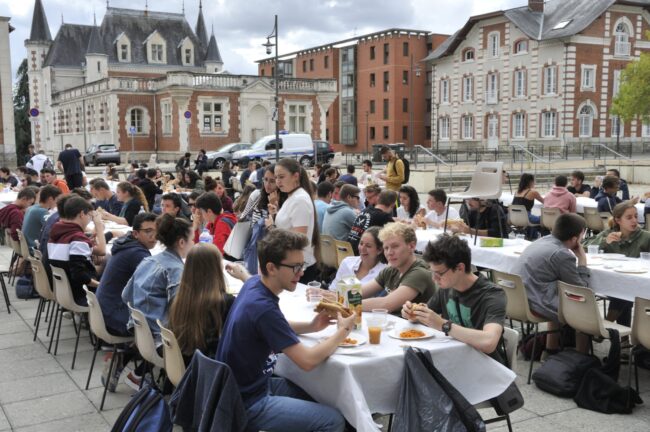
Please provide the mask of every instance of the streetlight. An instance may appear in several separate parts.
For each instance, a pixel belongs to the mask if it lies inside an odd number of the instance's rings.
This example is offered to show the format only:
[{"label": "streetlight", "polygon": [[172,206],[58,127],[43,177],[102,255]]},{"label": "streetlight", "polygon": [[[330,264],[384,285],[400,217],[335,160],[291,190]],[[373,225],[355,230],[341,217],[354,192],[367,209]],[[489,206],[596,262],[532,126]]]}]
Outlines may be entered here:
[{"label": "streetlight", "polygon": [[[271,48],[275,46],[274,69],[275,99],[275,104],[273,118],[275,122],[275,143],[276,163],[279,159],[279,89],[278,50],[278,16],[275,14],[274,26],[273,31],[267,37],[267,42],[261,45],[266,48],[266,53],[267,55],[271,54]],[[271,38],[274,38],[274,43],[271,42]]]},{"label": "streetlight", "polygon": [[439,108],[440,104],[436,102],[435,106],[436,110],[435,118],[436,124],[435,123],[436,137],[436,155],[440,154],[439,153]]},{"label": "streetlight", "polygon": [[413,103],[413,93],[414,81],[413,74],[415,71],[415,76],[419,77],[421,72],[420,66],[416,64],[414,68],[413,57],[411,53],[410,58],[410,72],[409,95],[409,145],[412,152],[414,148],[414,143],[413,118],[414,114]]}]

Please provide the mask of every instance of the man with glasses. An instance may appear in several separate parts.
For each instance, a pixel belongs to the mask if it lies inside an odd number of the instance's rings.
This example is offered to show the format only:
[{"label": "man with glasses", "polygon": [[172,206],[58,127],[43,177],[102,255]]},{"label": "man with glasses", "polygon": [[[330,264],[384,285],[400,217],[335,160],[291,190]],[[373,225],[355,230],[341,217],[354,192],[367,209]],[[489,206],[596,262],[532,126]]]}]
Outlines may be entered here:
[{"label": "man with glasses", "polygon": [[507,300],[504,291],[482,276],[476,276],[471,271],[471,251],[466,241],[455,236],[444,235],[427,245],[423,257],[429,263],[433,278],[439,289],[426,305],[417,304],[407,301],[402,308],[402,316],[406,319],[432,327],[489,355],[503,364],[506,358],[500,340],[502,335]]},{"label": "man with glasses", "polygon": [[[127,305],[123,302],[121,297],[123,289],[134,273],[137,267],[143,259],[151,255],[150,250],[157,244],[156,233],[156,215],[152,213],[140,213],[134,217],[132,231],[128,234],[115,240],[111,252],[112,256],[105,268],[96,292],[97,298],[102,310],[107,330],[113,335],[128,336],[127,323],[129,319],[129,311]],[[118,362],[111,377],[108,388],[111,393],[115,391],[121,371],[122,362]],[[108,368],[106,367],[103,374],[102,379],[108,379]],[[106,361],[107,366],[111,363]]]},{"label": "man with glasses", "polygon": [[371,311],[375,309],[384,309],[397,314],[405,302],[409,301],[417,303],[427,302],[435,292],[436,288],[427,265],[414,254],[417,240],[414,229],[409,225],[397,222],[393,222],[386,225],[379,233],[379,237],[383,245],[384,255],[388,264],[373,281],[363,285],[362,290],[363,299],[362,304],[363,311]]},{"label": "man with glasses", "polygon": [[311,370],[328,358],[349,334],[354,324],[354,314],[347,318],[338,317],[336,331],[330,337],[311,347],[303,345],[296,335],[317,332],[326,328],[329,324],[328,314],[320,313],[309,323],[288,322],[279,307],[279,295],[284,291],[294,292],[305,268],[303,249],[308,245],[307,237],[302,234],[282,229],[274,229],[257,245],[260,274],[251,277],[244,284],[229,313],[221,335],[216,359],[229,365],[237,382],[246,411],[248,421],[247,429],[258,430],[343,431],[346,424],[341,414],[335,409],[315,402],[298,386],[282,378],[272,376],[277,354],[283,353],[299,367],[304,370]]},{"label": "man with glasses", "polygon": [[345,184],[341,187],[339,200],[332,200],[329,208],[325,211],[325,215],[322,226],[322,233],[331,236],[337,240],[346,241],[351,228],[357,216],[360,199],[360,191],[358,187],[349,184]]}]

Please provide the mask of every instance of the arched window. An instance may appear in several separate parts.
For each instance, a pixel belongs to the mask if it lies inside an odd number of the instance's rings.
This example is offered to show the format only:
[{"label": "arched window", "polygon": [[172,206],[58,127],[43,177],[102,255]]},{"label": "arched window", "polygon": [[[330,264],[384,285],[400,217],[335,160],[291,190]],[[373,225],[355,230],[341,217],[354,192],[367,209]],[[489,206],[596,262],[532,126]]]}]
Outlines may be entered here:
[{"label": "arched window", "polygon": [[514,54],[523,53],[527,52],[528,50],[528,41],[525,39],[519,39],[521,40],[516,41],[514,45]]},{"label": "arched window", "polygon": [[630,56],[630,51],[631,45],[629,41],[630,35],[630,31],[625,23],[621,21],[616,25],[615,32],[615,55],[620,56]]},{"label": "arched window", "polygon": [[588,105],[584,105],[581,109],[579,113],[579,137],[583,138],[587,138],[592,137],[592,130],[594,114],[593,109]]},{"label": "arched window", "polygon": [[130,122],[129,126],[134,129],[135,133],[138,134],[143,133],[143,116],[144,118],[143,111],[137,108],[131,110],[130,115]]},{"label": "arched window", "polygon": [[463,51],[462,56],[462,60],[465,61],[473,61],[475,58],[475,53],[473,48],[467,48]]}]

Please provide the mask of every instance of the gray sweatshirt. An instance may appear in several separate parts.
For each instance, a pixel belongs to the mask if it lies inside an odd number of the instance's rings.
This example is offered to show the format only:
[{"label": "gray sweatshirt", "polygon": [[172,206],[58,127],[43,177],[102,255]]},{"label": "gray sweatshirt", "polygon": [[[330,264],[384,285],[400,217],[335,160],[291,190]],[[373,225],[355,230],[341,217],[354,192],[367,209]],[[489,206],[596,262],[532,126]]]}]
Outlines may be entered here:
[{"label": "gray sweatshirt", "polygon": [[551,234],[534,242],[527,247],[520,257],[516,267],[515,273],[521,277],[525,286],[531,310],[547,318],[557,320],[559,304],[557,284],[557,280],[577,286],[588,286],[590,278],[590,270],[585,266],[576,266],[576,257],[561,241]]}]

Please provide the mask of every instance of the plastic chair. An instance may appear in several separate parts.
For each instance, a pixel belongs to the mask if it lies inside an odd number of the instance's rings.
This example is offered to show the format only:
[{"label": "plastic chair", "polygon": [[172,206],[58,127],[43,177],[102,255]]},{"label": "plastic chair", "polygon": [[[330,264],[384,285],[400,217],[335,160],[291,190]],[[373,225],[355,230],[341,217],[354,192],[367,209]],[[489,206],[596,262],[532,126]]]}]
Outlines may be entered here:
[{"label": "plastic chair", "polygon": [[322,261],[322,264],[327,267],[336,268],[338,267],[338,254],[336,245],[336,241],[332,236],[320,234],[320,245]]},{"label": "plastic chair", "polygon": [[161,336],[163,347],[164,368],[170,382],[176,387],[184,375],[186,368],[182,353],[176,337],[172,331],[164,327],[160,320],[156,320],[161,330]]},{"label": "plastic chair", "polygon": [[22,231],[20,230],[16,230],[19,239],[18,242],[21,251],[22,257],[26,259],[27,257],[31,256],[30,250],[26,239]]},{"label": "plastic chair", "polygon": [[[515,330],[504,326],[503,337],[505,346],[506,356],[508,363],[509,370],[516,370],[517,354],[517,347],[519,340],[519,333]],[[509,414],[501,415],[488,419],[484,419],[484,423],[488,424],[506,420],[509,432],[512,432],[512,427]],[[475,408],[479,409],[492,408],[490,401],[486,401],[475,405]]]},{"label": "plastic chair", "polygon": [[141,311],[134,309],[130,303],[128,305],[134,326],[135,342],[139,352],[143,359],[154,366],[164,369],[164,360],[157,352],[153,336],[147,321],[144,315]]},{"label": "plastic chair", "polygon": [[[464,192],[449,194],[447,201],[447,209],[445,217],[444,232],[446,232],[450,204],[455,203],[460,203],[464,200],[473,198],[484,199],[499,199],[502,192],[502,180],[503,162],[479,162],[476,167],[471,180],[470,187]],[[474,243],[476,244],[478,233],[478,228],[475,233]],[[500,226],[502,221],[499,221]]]},{"label": "plastic chair", "polygon": [[240,192],[240,194],[243,190],[240,180],[236,177],[232,177],[231,180],[232,189],[236,192]]},{"label": "plastic chair", "polygon": [[644,229],[648,231],[650,231],[650,213],[646,213],[644,216]]},{"label": "plastic chair", "polygon": [[[15,256],[15,252],[13,252],[10,264],[8,268],[0,270],[0,286],[2,287],[3,295],[7,309],[9,315],[11,312],[10,308],[11,304],[5,282],[4,277],[6,276],[9,281],[11,277],[11,272],[14,265]],[[4,229],[5,237],[5,241],[7,244],[7,246],[11,246],[12,241],[8,229]]]},{"label": "plastic chair", "polygon": [[[506,316],[522,323],[522,329],[524,324],[534,326],[533,347],[533,354],[536,349],[537,336],[539,332],[539,324],[548,322],[547,319],[538,317],[533,314],[530,309],[524,284],[520,276],[499,271],[493,270],[493,282],[502,288],[507,297]],[[527,384],[530,384],[534,360],[534,356],[531,356],[529,368]]]},{"label": "plastic chair", "polygon": [[[88,306],[89,322],[91,331],[96,337],[96,341],[92,360],[85,389],[88,390],[97,354],[101,347],[101,340],[107,344],[113,345],[112,354],[109,370],[112,373],[114,365],[118,352],[124,352],[124,349],[118,349],[118,344],[122,344],[129,343],[134,341],[134,337],[115,336],[109,333],[106,327],[101,307],[95,294],[85,288]],[[110,376],[105,380],[103,393],[99,411],[102,411],[104,404],[108,386],[110,381]]]},{"label": "plastic chair", "polygon": [[515,205],[517,204],[508,206],[508,211],[510,220],[510,224],[517,228],[524,230],[530,227],[538,227],[540,224],[535,224],[530,222],[527,210],[524,205]]},{"label": "plastic chair", "polygon": [[[52,331],[57,330],[56,342],[54,355],[57,355],[63,316],[65,309],[73,314],[73,325],[75,326],[76,338],[74,351],[71,368],[74,369],[81,330],[81,323],[78,330],[74,321],[74,314],[86,314],[89,310],[88,306],[83,306],[76,303],[72,291],[67,275],[63,269],[51,265],[53,279],[55,299],[58,306],[55,315],[54,327]],[[52,338],[50,339],[50,347],[51,349]],[[56,328],[58,320],[58,330]]]},{"label": "plastic chair", "polygon": [[560,208],[554,208],[542,207],[541,212],[541,225],[550,231],[552,231],[554,226],[557,219],[561,214]]},{"label": "plastic chair", "polygon": [[[40,298],[35,319],[34,341],[36,340],[42,315],[46,305],[50,305],[51,303],[56,301],[55,295],[53,291],[39,252],[38,256],[32,256],[28,257],[32,269],[33,283],[34,287]],[[49,307],[46,316],[46,320],[49,313]],[[47,333],[49,336],[49,328]]]},{"label": "plastic chair", "polygon": [[[630,342],[633,348],[640,347],[650,351],[650,300],[642,298],[636,297],[634,304],[634,311],[630,336]],[[628,374],[628,386],[630,385],[631,377],[631,372],[632,363],[634,363],[635,381],[637,394],[639,392],[638,369],[636,362],[634,362],[635,356],[631,354],[630,358]]]},{"label": "plastic chair", "polygon": [[[603,319],[598,309],[597,301],[593,291],[590,288],[572,285],[564,282],[558,281],[558,285],[559,307],[558,314],[560,321],[567,324],[574,329],[589,336],[591,341],[593,337],[610,339],[609,333],[606,329],[610,328],[618,330],[620,337],[631,335],[631,328]],[[591,349],[593,355],[593,347]]]},{"label": "plastic chair", "polygon": [[601,232],[605,229],[605,225],[597,209],[593,207],[584,207],[584,218],[588,229],[594,234]]},{"label": "plastic chair", "polygon": [[[11,233],[8,227],[5,231],[5,237],[8,244],[13,250],[12,257],[10,263],[8,280],[11,285],[15,280],[20,258],[22,258],[22,250],[19,243],[12,238]],[[13,277],[13,282],[11,281]]]},{"label": "plastic chair", "polygon": [[336,251],[337,261],[337,268],[340,266],[343,259],[350,256],[354,256],[354,252],[351,244],[347,241],[335,240]]}]

